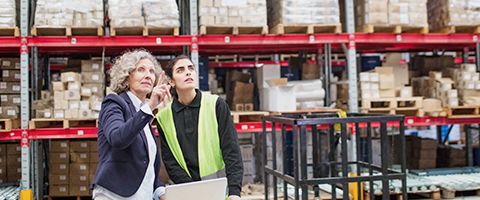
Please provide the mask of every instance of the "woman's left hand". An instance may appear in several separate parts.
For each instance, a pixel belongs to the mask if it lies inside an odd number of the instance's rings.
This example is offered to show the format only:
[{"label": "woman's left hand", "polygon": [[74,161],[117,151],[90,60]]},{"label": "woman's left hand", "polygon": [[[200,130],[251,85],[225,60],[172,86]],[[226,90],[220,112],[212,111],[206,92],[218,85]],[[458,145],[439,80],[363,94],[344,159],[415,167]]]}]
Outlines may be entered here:
[{"label": "woman's left hand", "polygon": [[228,200],[241,200],[241,197],[236,195],[230,195],[228,198]]}]

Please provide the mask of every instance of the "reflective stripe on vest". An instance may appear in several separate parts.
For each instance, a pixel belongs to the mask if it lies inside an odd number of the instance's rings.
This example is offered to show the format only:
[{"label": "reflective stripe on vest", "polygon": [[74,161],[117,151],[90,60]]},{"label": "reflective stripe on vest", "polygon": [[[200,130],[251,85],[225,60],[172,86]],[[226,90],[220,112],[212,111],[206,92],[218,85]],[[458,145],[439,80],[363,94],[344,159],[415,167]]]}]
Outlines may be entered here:
[{"label": "reflective stripe on vest", "polygon": [[[220,146],[220,141],[218,131],[218,125],[216,115],[216,103],[218,96],[206,93],[202,93],[199,115],[198,130],[198,154],[199,170],[202,180],[211,179],[221,177],[225,177],[225,175],[223,158]],[[164,133],[168,145],[176,160],[184,171],[191,177],[191,175],[188,169],[184,158],[183,153],[178,141],[173,115],[171,102],[169,105],[158,113],[156,117]]]}]

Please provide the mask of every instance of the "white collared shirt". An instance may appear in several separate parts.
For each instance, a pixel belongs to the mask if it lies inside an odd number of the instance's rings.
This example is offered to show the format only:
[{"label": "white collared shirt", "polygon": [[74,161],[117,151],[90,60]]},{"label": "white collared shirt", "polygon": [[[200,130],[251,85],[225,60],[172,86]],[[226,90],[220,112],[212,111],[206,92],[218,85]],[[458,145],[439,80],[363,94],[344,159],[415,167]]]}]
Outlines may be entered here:
[{"label": "white collared shirt", "polygon": [[[148,123],[143,129],[147,140],[148,148],[149,161],[145,176],[139,188],[135,194],[131,196],[126,198],[112,192],[98,185],[95,186],[93,193],[93,198],[97,197],[104,196],[111,199],[120,200],[148,200],[153,199],[153,189],[155,178],[154,164],[157,152],[156,143],[149,128]],[[145,113],[153,116],[152,111],[147,103],[142,103],[141,100],[129,91],[127,93],[135,108],[137,112],[141,110]],[[164,188],[158,188],[162,190],[160,194],[164,193]]]}]

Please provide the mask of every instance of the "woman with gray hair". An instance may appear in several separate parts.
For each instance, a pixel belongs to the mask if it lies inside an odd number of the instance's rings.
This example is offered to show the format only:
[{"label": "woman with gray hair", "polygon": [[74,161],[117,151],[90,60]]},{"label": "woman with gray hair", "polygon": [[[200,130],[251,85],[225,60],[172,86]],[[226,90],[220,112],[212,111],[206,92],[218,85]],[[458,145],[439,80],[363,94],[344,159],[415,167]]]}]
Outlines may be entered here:
[{"label": "woman with gray hair", "polygon": [[[117,58],[111,70],[111,88],[115,94],[107,95],[102,103],[98,125],[98,142],[99,162],[93,184],[93,199],[98,200],[107,200],[162,199],[165,190],[164,185],[160,180],[159,174],[160,168],[160,159],[157,144],[150,124],[154,118],[152,111],[163,101],[172,98],[169,92],[170,88],[166,83],[164,74],[157,60],[148,52],[144,50],[136,50],[125,53]],[[151,99],[146,100],[149,94]]]}]

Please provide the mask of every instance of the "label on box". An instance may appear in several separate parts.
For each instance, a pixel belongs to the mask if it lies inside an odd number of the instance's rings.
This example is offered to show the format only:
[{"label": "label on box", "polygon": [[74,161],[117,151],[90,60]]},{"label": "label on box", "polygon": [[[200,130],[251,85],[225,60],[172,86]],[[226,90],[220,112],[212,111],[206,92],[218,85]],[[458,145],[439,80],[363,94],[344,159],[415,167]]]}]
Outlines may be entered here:
[{"label": "label on box", "polygon": [[8,110],[7,113],[7,115],[12,116],[16,116],[16,111],[14,110]]},{"label": "label on box", "polygon": [[15,73],[14,78],[19,80],[20,78],[20,74],[16,74]]},{"label": "label on box", "polygon": [[2,76],[4,77],[8,77],[9,75],[9,71],[7,70],[5,71],[3,71]]},{"label": "label on box", "polygon": [[20,99],[22,98],[18,97],[15,97],[17,98],[13,98],[13,103],[18,104],[20,104],[21,100]]},{"label": "label on box", "polygon": [[80,191],[87,191],[87,187],[85,186],[80,186]]},{"label": "label on box", "polygon": [[66,175],[60,175],[59,178],[59,180],[66,181],[64,180],[68,180],[67,179]]},{"label": "label on box", "polygon": [[79,179],[80,177],[80,181],[87,181],[87,176],[80,176]]},{"label": "label on box", "polygon": [[8,99],[7,95],[0,95],[0,101],[3,102],[7,102],[8,100]]},{"label": "label on box", "polygon": [[93,93],[97,93],[98,92],[98,88],[96,87],[92,87],[91,89]]},{"label": "label on box", "polygon": [[92,69],[99,69],[100,67],[100,65],[96,63],[95,63],[93,64],[92,65]]},{"label": "label on box", "polygon": [[62,192],[66,192],[66,190],[67,192],[66,187],[59,187],[59,191]]},{"label": "label on box", "polygon": [[20,91],[20,86],[18,85],[14,85],[12,88],[13,91]]},{"label": "label on box", "polygon": [[62,154],[61,153],[59,157],[61,157],[59,158],[65,159],[68,157],[66,155],[68,154],[62,153]]},{"label": "label on box", "polygon": [[6,89],[7,87],[7,83],[5,82],[0,82],[0,89]]},{"label": "label on box", "polygon": [[65,143],[61,143],[60,145],[62,148],[66,148],[67,147],[67,143],[63,142]]},{"label": "label on box", "polygon": [[80,170],[84,171],[87,170],[87,165],[80,165]]},{"label": "label on box", "polygon": [[45,112],[44,115],[45,118],[50,118],[51,117],[51,113],[49,112]]},{"label": "label on box", "polygon": [[231,7],[240,6],[247,6],[247,0],[222,0],[221,3],[222,1],[222,6],[233,6]]},{"label": "label on box", "polygon": [[57,112],[56,114],[55,112],[54,118],[64,118],[64,113],[62,112]]},{"label": "label on box", "polygon": [[7,60],[6,60],[2,62],[2,65],[5,66],[10,66],[11,64],[11,62]]},{"label": "label on box", "polygon": [[67,165],[63,164],[62,164],[58,166],[60,167],[59,168],[63,170],[67,169]]},{"label": "label on box", "polygon": [[87,154],[80,154],[80,158],[85,159],[87,158]]},{"label": "label on box", "polygon": [[80,143],[80,146],[83,148],[87,148],[88,147],[88,143]]},{"label": "label on box", "polygon": [[93,76],[92,74],[92,80],[97,81],[100,79],[99,75],[98,74],[94,74]]}]

